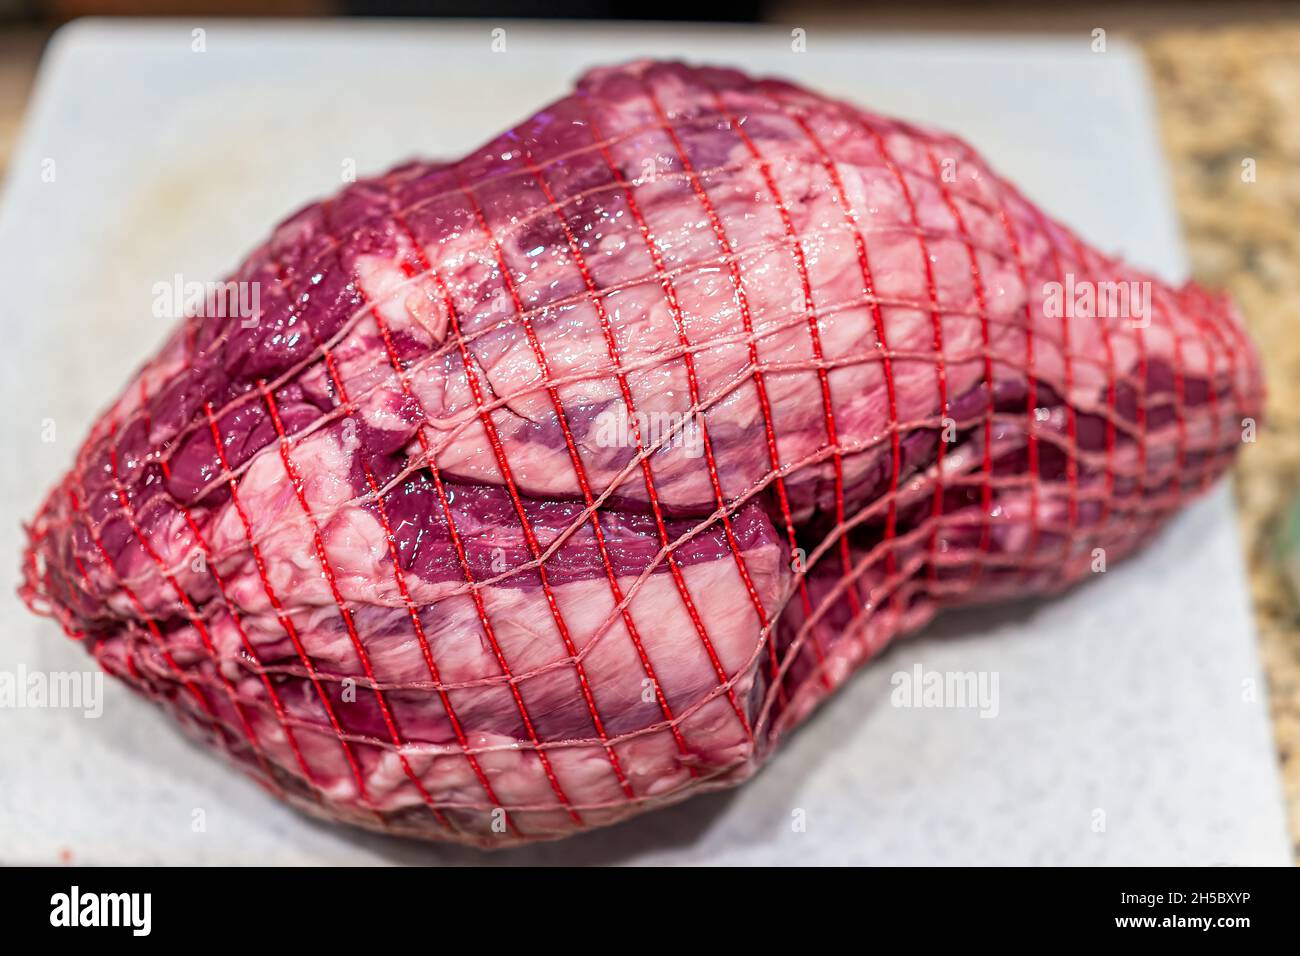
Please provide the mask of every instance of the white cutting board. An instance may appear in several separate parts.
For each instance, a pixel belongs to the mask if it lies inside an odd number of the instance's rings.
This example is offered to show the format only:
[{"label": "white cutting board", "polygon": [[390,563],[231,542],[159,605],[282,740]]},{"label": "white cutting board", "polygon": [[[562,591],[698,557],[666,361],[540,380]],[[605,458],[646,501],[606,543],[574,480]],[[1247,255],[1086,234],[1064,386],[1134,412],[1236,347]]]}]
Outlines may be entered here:
[{"label": "white cutting board", "polygon": [[[150,310],[154,282],[217,278],[298,204],[338,189],[346,162],[373,173],[409,155],[456,156],[563,93],[581,67],[645,54],[707,59],[770,73],[965,134],[1030,195],[1096,242],[1172,279],[1185,271],[1140,57],[1120,43],[1093,54],[1090,35],[1013,40],[811,34],[798,54],[786,29],[504,24],[506,52],[491,52],[493,23],[248,26],[224,22],[82,22],[60,31],[48,52],[0,214],[0,329],[4,340],[0,560],[18,564],[19,524],[63,471],[94,415],[165,332]],[[492,856],[351,833],[304,819],[181,738],[157,710],[110,683],[99,720],[68,710],[0,709],[0,862],[254,863],[445,862],[1286,864],[1289,860],[1275,757],[1230,501],[1223,489],[1185,514],[1139,558],[1052,602],[947,617],[922,637],[901,643],[847,685],[751,784],[577,839]],[[891,675],[921,664],[926,670],[997,672],[999,713],[891,707]],[[8,591],[0,595],[0,671],[87,669],[87,657],[50,622],[31,618]],[[42,442],[44,420],[54,419],[56,441]],[[205,53],[191,49],[202,27]]]}]

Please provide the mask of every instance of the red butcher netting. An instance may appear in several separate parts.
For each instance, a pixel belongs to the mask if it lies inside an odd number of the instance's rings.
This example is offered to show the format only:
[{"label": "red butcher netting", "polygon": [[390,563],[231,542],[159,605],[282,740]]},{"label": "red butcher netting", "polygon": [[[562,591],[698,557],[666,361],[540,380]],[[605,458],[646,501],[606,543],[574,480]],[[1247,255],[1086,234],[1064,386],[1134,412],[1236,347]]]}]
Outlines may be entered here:
[{"label": "red butcher netting", "polygon": [[783,735],[879,648],[949,606],[1059,589],[1128,552],[1226,468],[1261,402],[1258,362],[1229,303],[1190,285],[1176,290],[1091,249],[1001,181],[963,141],[856,109],[777,81],[662,62],[592,71],[571,94],[455,164],[409,163],[298,212],[231,277],[261,295],[255,315],[188,318],[103,417],[31,526],[23,595],[34,609],[55,615],[98,661],[287,800],[327,817],[393,832],[493,846],[578,832],[751,776]]}]

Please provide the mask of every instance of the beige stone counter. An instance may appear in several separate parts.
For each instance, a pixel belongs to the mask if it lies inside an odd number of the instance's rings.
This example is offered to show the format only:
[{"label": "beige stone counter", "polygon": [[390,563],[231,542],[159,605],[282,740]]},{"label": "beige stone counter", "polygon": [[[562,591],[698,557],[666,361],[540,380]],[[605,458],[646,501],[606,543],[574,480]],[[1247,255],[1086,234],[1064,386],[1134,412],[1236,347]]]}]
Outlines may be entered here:
[{"label": "beige stone counter", "polygon": [[[1235,484],[1277,740],[1288,804],[1293,845],[1300,851],[1300,610],[1279,572],[1274,553],[1276,530],[1300,480],[1300,27],[1287,25],[1156,35],[1145,43],[1159,102],[1162,130],[1194,273],[1203,282],[1232,291],[1263,354],[1269,390],[1266,424],[1256,445],[1248,445],[1235,470]],[[1243,181],[1243,160],[1254,160],[1255,181]]]}]

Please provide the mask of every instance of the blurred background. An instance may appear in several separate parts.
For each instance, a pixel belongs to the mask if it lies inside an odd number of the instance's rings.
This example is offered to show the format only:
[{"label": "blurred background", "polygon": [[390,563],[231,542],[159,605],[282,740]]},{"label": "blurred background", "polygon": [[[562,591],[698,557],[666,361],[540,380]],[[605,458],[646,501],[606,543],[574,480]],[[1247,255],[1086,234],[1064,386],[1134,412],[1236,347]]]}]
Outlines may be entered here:
[{"label": "blurred background", "polygon": [[[1163,140],[1195,279],[1230,291],[1238,300],[1264,355],[1271,390],[1265,434],[1243,454],[1234,479],[1271,702],[1274,730],[1287,793],[1293,843],[1300,848],[1300,613],[1295,582],[1300,582],[1300,512],[1294,505],[1300,481],[1300,163],[1300,3],[1148,0],[1140,4],[1116,2],[926,2],[714,0],[709,6],[677,0],[632,4],[601,0],[550,0],[545,5],[517,0],[223,0],[0,0],[0,175],[10,157],[44,47],[53,31],[68,20],[85,16],[304,18],[368,16],[730,21],[851,30],[1088,34],[1096,27],[1138,43],[1148,60]],[[1259,172],[1252,189],[1238,188],[1241,156],[1255,158]]]}]

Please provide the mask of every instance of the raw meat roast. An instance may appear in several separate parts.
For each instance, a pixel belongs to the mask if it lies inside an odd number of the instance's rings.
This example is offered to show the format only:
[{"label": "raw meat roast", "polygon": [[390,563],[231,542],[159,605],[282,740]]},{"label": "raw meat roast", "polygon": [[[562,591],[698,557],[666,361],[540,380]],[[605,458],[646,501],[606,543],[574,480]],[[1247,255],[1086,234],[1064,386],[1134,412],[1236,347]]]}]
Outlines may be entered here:
[{"label": "raw meat roast", "polygon": [[386,831],[493,847],[575,833],[749,778],[787,732],[881,647],[948,606],[1058,590],[1130,552],[1225,469],[1260,410],[1258,361],[1230,304],[1191,285],[1175,290],[1090,248],[999,179],[963,141],[815,95],[789,83],[675,63],[643,62],[588,72],[575,91],[456,163],[411,162],[304,209],[280,225],[231,278],[260,292],[254,315],[190,315],[107,411],[31,525],[22,593],[33,610],[54,615],[99,661],[284,798],[319,815]]}]

